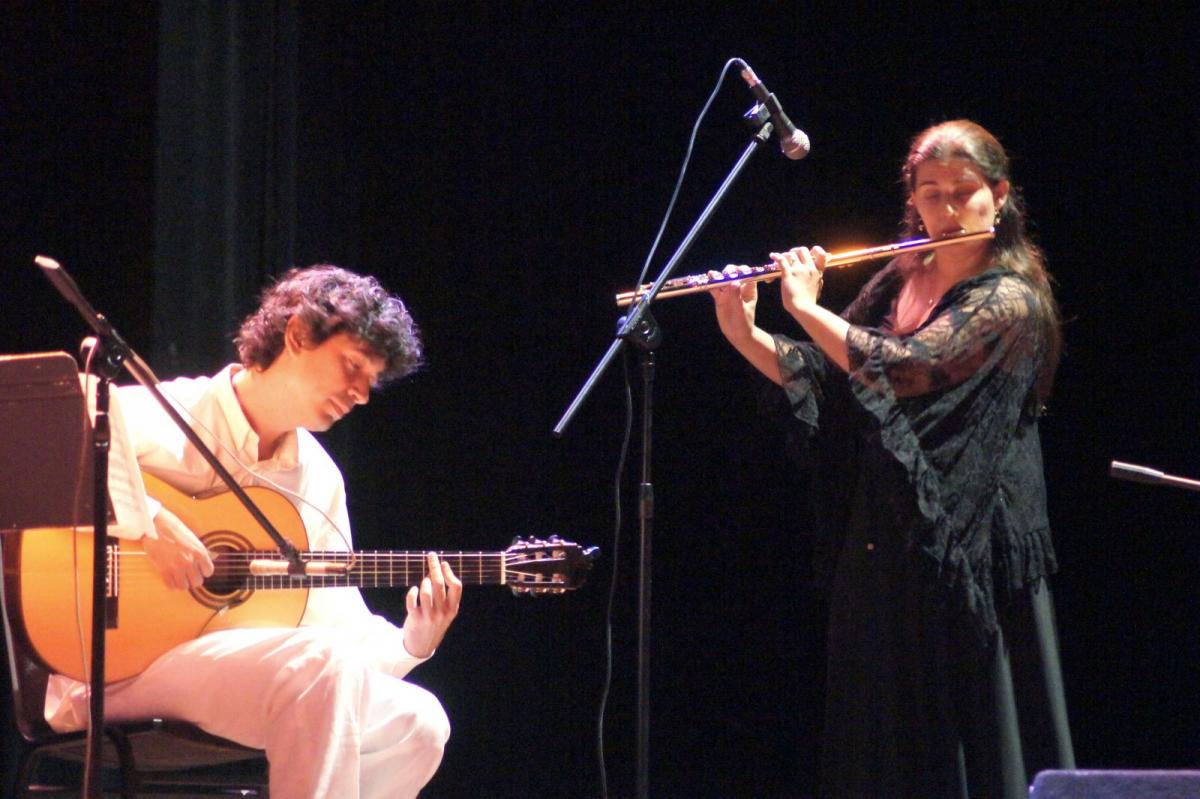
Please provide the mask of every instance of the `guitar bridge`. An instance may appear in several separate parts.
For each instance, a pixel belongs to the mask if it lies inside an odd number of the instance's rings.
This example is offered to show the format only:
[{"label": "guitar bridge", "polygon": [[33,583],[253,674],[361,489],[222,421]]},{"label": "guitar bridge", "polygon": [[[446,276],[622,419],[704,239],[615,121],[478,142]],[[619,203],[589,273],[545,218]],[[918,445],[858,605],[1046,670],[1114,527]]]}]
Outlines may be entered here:
[{"label": "guitar bridge", "polygon": [[115,539],[110,537],[106,547],[106,558],[105,619],[107,629],[116,629],[118,625],[120,576],[120,564],[121,560],[119,556],[120,549],[119,542]]}]

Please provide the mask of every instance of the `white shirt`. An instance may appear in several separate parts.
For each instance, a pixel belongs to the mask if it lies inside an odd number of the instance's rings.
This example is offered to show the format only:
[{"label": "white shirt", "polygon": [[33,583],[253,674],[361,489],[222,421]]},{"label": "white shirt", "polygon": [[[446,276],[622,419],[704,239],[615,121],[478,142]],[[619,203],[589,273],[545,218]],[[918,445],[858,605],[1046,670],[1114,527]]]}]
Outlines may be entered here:
[{"label": "white shirt", "polygon": [[[270,460],[258,461],[259,438],[249,423],[233,389],[232,376],[243,367],[231,364],[213,377],[182,378],[162,383],[159,387],[242,486],[259,485],[282,491],[296,505],[307,532],[310,550],[346,550],[352,545],[343,476],[332,459],[311,433],[300,428],[284,436]],[[112,395],[113,413],[122,415],[140,468],[191,496],[223,490],[223,483],[147,390],[137,385],[118,388]],[[358,588],[312,588],[301,625],[334,627],[364,644],[372,667],[400,678],[425,659],[411,656],[403,646],[403,630],[369,611]],[[60,675],[53,675],[47,689],[46,717],[57,730],[78,726],[76,701],[83,685]],[[150,499],[150,516],[154,516],[162,505]],[[302,503],[286,492],[305,498]]]}]

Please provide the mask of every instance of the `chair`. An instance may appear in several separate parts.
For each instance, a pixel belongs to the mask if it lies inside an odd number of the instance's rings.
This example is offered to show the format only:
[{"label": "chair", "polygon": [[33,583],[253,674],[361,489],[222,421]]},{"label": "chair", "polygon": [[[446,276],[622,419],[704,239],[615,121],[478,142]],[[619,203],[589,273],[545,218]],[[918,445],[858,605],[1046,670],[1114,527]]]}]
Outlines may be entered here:
[{"label": "chair", "polygon": [[[118,782],[121,797],[164,794],[268,796],[265,753],[204,732],[185,722],[162,719],[150,719],[131,723],[106,723],[102,761],[106,783]],[[19,740],[11,788],[14,798],[80,794],[78,766],[84,760],[86,732],[56,733],[44,719],[45,691],[49,674],[26,644],[15,606],[9,604],[10,574],[6,569],[0,584],[0,606],[11,691],[11,713]],[[5,554],[15,567],[17,534],[1,535],[0,570],[5,566]],[[52,776],[57,784],[39,782],[39,775],[57,760],[58,767]]]}]

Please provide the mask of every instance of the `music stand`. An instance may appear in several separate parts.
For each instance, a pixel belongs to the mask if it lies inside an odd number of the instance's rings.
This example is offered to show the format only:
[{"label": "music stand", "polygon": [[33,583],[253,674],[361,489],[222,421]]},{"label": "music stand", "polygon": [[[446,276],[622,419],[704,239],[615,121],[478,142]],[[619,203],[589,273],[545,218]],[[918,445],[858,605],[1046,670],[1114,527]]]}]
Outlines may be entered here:
[{"label": "music stand", "polygon": [[[64,352],[0,357],[0,475],[0,533],[26,531],[36,535],[37,528],[78,527],[93,531],[91,615],[92,655],[89,700],[90,725],[83,792],[87,797],[100,797],[98,758],[103,730],[104,650],[107,616],[107,530],[115,518],[108,497],[108,452],[107,396],[97,404],[97,421],[104,423],[97,435],[87,414],[76,361]],[[96,447],[102,447],[106,458],[97,470]]]},{"label": "music stand", "polygon": [[[76,361],[65,352],[0,356],[0,476],[0,534],[42,527],[91,527],[94,503],[91,425],[87,417]],[[115,521],[110,506],[109,521]]]}]

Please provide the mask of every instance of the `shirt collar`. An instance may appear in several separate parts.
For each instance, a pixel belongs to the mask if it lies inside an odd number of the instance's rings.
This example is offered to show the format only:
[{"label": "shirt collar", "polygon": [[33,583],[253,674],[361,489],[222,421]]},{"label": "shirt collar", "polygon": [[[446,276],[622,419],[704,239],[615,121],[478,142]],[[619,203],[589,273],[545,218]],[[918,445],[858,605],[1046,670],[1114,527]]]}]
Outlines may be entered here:
[{"label": "shirt collar", "polygon": [[213,378],[215,398],[228,424],[232,441],[243,458],[262,467],[277,471],[286,471],[295,467],[298,459],[298,435],[294,429],[283,436],[271,458],[260,462],[258,458],[260,439],[250,424],[233,387],[232,377],[244,368],[238,364],[230,364]]}]

